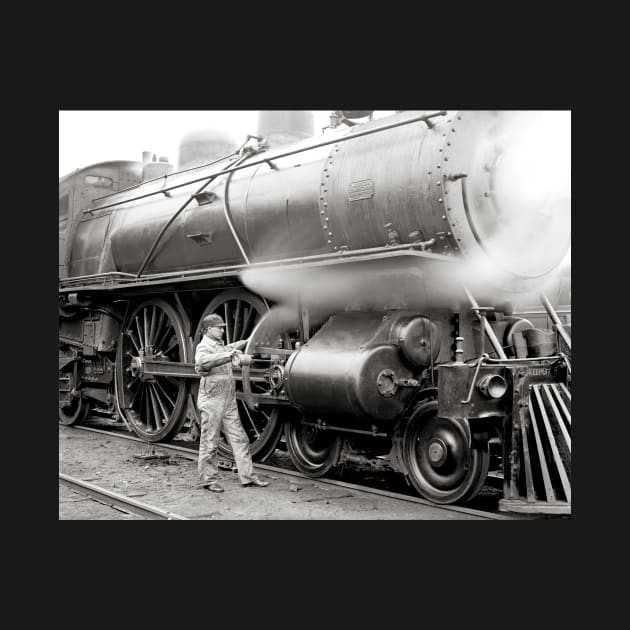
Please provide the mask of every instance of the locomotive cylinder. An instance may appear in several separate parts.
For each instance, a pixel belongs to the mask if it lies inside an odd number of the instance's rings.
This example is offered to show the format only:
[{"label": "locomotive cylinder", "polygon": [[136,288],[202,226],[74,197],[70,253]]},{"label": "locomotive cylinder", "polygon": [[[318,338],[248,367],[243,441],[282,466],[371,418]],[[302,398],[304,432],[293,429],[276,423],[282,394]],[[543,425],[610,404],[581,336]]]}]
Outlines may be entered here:
[{"label": "locomotive cylinder", "polygon": [[[419,314],[406,311],[392,312],[344,312],[335,314],[302,349],[292,355],[286,366],[285,390],[290,401],[309,416],[334,417],[336,422],[345,421],[355,425],[357,421],[393,421],[402,414],[413,395],[413,387],[408,387],[439,352],[439,332],[434,324]],[[420,329],[426,332],[425,336],[419,334]]]}]

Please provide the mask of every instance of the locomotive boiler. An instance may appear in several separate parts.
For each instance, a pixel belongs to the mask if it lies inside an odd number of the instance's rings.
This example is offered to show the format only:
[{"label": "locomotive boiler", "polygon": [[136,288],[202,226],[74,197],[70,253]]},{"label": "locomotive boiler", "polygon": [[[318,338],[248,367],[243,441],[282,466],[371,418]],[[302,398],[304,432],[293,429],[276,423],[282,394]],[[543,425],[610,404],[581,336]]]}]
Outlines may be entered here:
[{"label": "locomotive boiler", "polygon": [[236,368],[239,412],[256,460],[262,461],[285,445],[295,467],[314,478],[347,461],[368,462],[402,472],[420,495],[437,503],[466,502],[476,496],[486,480],[492,456],[502,461],[505,511],[570,512],[570,328],[543,294],[540,299],[551,330],[541,329],[513,311],[519,296],[538,289],[556,272],[570,244],[568,200],[552,195],[518,196],[514,162],[523,123],[519,112],[402,112],[377,120],[363,112],[334,112],[328,134],[314,138],[310,112],[262,112],[257,132],[239,145],[217,130],[183,140],[177,171],[166,159],[94,164],[60,179],[59,340],[59,422],[79,424],[94,406],[109,409],[147,442],[170,439],[183,430],[195,431],[197,378],[192,363],[203,317],[214,312],[225,318],[227,342],[248,339],[241,363]]}]

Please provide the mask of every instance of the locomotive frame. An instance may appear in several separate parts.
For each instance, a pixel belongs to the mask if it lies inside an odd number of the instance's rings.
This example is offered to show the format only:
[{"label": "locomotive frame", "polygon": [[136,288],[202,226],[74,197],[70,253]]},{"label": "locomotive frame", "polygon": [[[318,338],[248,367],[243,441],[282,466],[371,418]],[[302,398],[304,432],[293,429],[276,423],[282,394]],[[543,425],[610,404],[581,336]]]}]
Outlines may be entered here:
[{"label": "locomotive frame", "polygon": [[[434,269],[454,264],[453,250],[465,251],[467,208],[449,219],[450,232],[440,227],[438,216],[405,239],[400,224],[385,224],[380,246],[356,247],[335,240],[337,232],[350,229],[325,209],[336,202],[327,185],[333,166],[344,162],[332,160],[341,145],[416,123],[432,132],[447,112],[403,116],[392,124],[355,125],[348,135],[287,150],[268,151],[258,138],[250,138],[232,158],[200,177],[190,172],[182,183],[169,184],[169,174],[143,184],[137,163],[101,163],[60,179],[60,199],[69,195],[65,241],[83,248],[82,258],[72,263],[70,246],[59,248],[66,253],[60,275],[60,423],[75,424],[83,421],[93,404],[104,405],[146,441],[161,441],[175,436],[187,422],[192,431],[196,421],[194,347],[201,337],[199,322],[212,311],[221,314],[227,322],[227,342],[250,338],[244,353],[252,360],[236,370],[240,416],[251,440],[253,457],[262,462],[273,453],[283,435],[295,467],[311,476],[321,476],[343,461],[372,461],[402,472],[421,495],[437,503],[465,502],[475,497],[487,477],[491,444],[500,444],[504,482],[503,510],[569,514],[571,502],[570,467],[570,336],[550,303],[543,296],[542,303],[553,324],[554,338],[539,335],[526,319],[514,317],[508,305],[480,306],[465,287],[440,307],[420,309],[408,305],[370,304],[322,315],[314,303],[298,300],[289,327],[285,315],[279,321],[268,300],[243,286],[241,273],[254,270],[278,277],[307,270],[319,273],[351,269],[353,274],[398,279],[409,291]],[[329,237],[325,248],[300,256],[251,256],[242,237],[242,223],[229,200],[232,174],[256,167],[282,171],[282,160],[330,145],[334,148],[322,174],[319,217]],[[220,203],[232,246],[246,263],[201,265],[198,258],[165,272],[152,266],[153,258],[168,252],[168,230],[188,207]],[[139,256],[130,256],[125,271],[114,269],[110,261],[120,253],[120,244],[108,236],[114,210],[158,198],[168,200],[179,187],[189,192],[175,211],[162,214],[159,231],[144,239]],[[350,201],[370,200],[379,192],[369,178],[346,185]],[[202,249],[212,244],[225,248],[216,232],[196,227],[183,237]],[[464,187],[466,172],[449,170],[441,180],[446,198],[448,185]],[[116,190],[104,197],[95,195],[94,186],[109,179]],[[529,354],[524,334],[533,330]],[[106,272],[86,273],[95,263]],[[229,456],[229,446],[221,444],[222,453]],[[333,400],[321,402],[322,391]],[[332,359],[331,348],[341,349]],[[220,189],[208,185],[222,181]]]}]

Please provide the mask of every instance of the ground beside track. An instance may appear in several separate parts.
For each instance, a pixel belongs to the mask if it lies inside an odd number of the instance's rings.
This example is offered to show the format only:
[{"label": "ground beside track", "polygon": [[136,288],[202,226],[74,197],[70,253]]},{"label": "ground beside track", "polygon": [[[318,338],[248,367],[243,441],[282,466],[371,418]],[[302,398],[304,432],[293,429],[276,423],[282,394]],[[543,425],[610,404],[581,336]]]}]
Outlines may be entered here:
[{"label": "ground beside track", "polygon": [[[222,471],[222,483],[226,492],[217,494],[195,488],[197,478],[195,461],[172,455],[163,460],[144,460],[137,457],[144,454],[146,446],[137,442],[130,442],[59,426],[59,471],[159,508],[180,514],[192,519],[213,520],[480,520],[478,516],[450,511],[437,507],[407,503],[386,497],[366,496],[352,490],[322,486],[316,480],[290,479],[273,473],[261,472],[260,477],[271,482],[268,488],[242,488],[236,473]],[[60,487],[59,520],[108,519],[126,520],[137,519],[89,500],[82,500],[78,494]]]}]

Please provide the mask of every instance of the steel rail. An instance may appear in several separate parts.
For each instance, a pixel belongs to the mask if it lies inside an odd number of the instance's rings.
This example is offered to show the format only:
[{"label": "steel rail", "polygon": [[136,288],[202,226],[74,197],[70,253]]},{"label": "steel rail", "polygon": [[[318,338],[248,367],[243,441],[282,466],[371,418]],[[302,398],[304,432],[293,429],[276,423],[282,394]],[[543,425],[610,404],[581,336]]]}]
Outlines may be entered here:
[{"label": "steel rail", "polygon": [[188,518],[144,504],[126,496],[110,491],[87,482],[67,475],[59,472],[59,481],[74,490],[77,491],[111,507],[119,508],[147,519],[154,520],[192,520]]},{"label": "steel rail", "polygon": [[[254,469],[306,480],[316,483],[352,490],[364,493],[422,505],[427,507],[465,514],[491,520],[522,520],[517,517],[502,514],[498,514],[454,505],[440,505],[421,498],[331,479],[321,478],[314,479],[297,471],[289,470],[264,464],[254,463]],[[160,443],[152,443],[153,447],[173,452],[193,461],[198,461],[198,451],[188,448],[175,445]],[[148,442],[135,436],[120,434],[110,431],[81,426],[74,426],[69,428],[101,434],[126,440],[135,441],[145,444]]]}]

